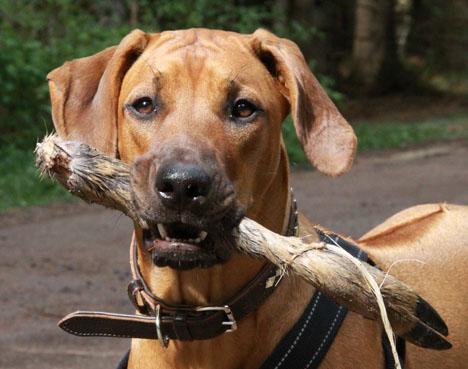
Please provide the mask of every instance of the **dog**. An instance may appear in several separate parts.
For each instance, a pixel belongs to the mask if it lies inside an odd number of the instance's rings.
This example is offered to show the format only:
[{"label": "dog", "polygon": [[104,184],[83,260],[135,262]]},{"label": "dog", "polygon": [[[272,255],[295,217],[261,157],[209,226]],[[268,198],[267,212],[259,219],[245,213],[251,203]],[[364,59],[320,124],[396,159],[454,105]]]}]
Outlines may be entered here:
[{"label": "dog", "polygon": [[[107,154],[133,164],[132,178],[137,209],[151,227],[144,230],[135,226],[140,271],[151,291],[169,303],[199,306],[221,305],[250,282],[264,265],[263,261],[231,252],[222,242],[223,235],[235,226],[245,214],[278,234],[287,232],[291,210],[290,179],[287,155],[280,127],[288,114],[292,116],[298,137],[309,161],[322,173],[332,176],[341,175],[350,169],[356,149],[356,138],[353,131],[310,71],[298,47],[292,42],[261,29],[249,35],[217,30],[190,29],[150,34],[135,29],[117,45],[91,56],[66,63],[48,75],[54,124],[61,137],[86,142]],[[453,348],[447,351],[426,350],[408,343],[406,350],[406,368],[463,368],[468,361],[468,289],[466,281],[468,207],[430,204],[410,208],[392,217],[362,237],[358,244],[384,271],[400,259],[418,259],[424,264],[400,263],[392,267],[391,273],[414,288],[439,311],[447,323]],[[259,368],[299,318],[315,292],[311,286],[294,276],[284,276],[273,294],[238,324],[236,331],[205,340],[173,341],[165,348],[156,340],[133,339],[128,364],[131,369],[200,368]],[[380,368],[383,364],[380,324],[349,312],[319,368]],[[300,214],[299,235],[313,234],[312,223]]]}]

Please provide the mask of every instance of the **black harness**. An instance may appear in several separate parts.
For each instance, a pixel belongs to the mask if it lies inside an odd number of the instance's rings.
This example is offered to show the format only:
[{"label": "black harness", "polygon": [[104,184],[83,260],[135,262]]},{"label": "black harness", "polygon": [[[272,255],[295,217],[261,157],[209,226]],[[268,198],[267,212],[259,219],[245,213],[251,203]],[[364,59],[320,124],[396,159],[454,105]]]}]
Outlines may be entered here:
[{"label": "black harness", "polygon": [[[346,307],[337,304],[318,290],[312,298],[302,315],[289,332],[283,338],[272,353],[259,369],[315,369],[319,367],[334,340],[347,313]],[[355,245],[334,234],[328,234],[316,228],[321,240],[328,243],[332,241],[360,260],[372,263],[368,258],[367,254]],[[382,344],[384,356],[384,369],[395,369],[395,364],[387,337],[383,333]],[[404,365],[405,355],[405,340],[397,338],[397,349],[401,364]],[[128,369],[129,350],[119,363],[117,369]]]},{"label": "black harness", "polygon": [[[321,292],[317,290],[301,317],[294,326],[283,338],[272,353],[259,369],[314,369],[319,367],[334,340],[347,313],[347,309],[343,306],[337,304]],[[322,242],[328,243],[332,242],[337,244],[349,253],[360,260],[370,262],[366,253],[355,245],[334,234],[327,234],[316,228]],[[383,333],[382,342],[384,357],[384,369],[395,369],[395,364],[387,337]],[[405,355],[405,340],[397,338],[397,348],[400,360],[403,366]]]}]

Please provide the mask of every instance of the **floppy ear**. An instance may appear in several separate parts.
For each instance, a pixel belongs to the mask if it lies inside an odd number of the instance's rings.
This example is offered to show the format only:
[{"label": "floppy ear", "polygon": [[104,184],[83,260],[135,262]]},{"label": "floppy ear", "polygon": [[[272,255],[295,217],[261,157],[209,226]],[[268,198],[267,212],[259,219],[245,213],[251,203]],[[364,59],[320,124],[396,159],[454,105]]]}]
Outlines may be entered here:
[{"label": "floppy ear", "polygon": [[117,117],[118,101],[121,83],[126,72],[144,50],[148,42],[149,35],[139,30],[135,30],[125,37],[118,46],[111,47],[92,56],[78,59],[68,62],[49,73],[47,77],[49,84],[52,108],[52,114],[54,125],[59,135],[64,139],[77,140],[88,144],[109,155],[117,156]]},{"label": "floppy ear", "polygon": [[328,175],[334,176],[342,174],[351,167],[356,147],[356,138],[352,128],[342,116],[310,70],[296,44],[286,39],[282,39],[263,29],[259,29],[252,34],[252,45],[255,52],[273,75],[282,85],[281,91],[290,103],[291,111],[297,135],[310,162],[320,171]]}]

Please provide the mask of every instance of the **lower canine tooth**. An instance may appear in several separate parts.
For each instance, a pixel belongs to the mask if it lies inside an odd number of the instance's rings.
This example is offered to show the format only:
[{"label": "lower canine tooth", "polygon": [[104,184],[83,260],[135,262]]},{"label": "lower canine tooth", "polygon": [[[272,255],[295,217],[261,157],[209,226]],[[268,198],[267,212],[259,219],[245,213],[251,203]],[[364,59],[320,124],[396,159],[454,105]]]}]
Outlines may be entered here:
[{"label": "lower canine tooth", "polygon": [[163,224],[159,223],[158,222],[157,227],[159,232],[162,239],[166,239],[167,237],[167,233]]}]

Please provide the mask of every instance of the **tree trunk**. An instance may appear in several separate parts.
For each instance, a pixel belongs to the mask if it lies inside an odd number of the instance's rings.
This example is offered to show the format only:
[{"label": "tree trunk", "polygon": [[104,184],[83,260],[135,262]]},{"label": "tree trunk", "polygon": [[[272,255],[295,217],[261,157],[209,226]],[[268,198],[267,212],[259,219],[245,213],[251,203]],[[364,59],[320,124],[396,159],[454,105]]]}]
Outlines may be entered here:
[{"label": "tree trunk", "polygon": [[130,6],[130,25],[133,27],[135,27],[138,23],[139,3],[139,0],[132,0]]},{"label": "tree trunk", "polygon": [[398,44],[396,38],[396,27],[395,0],[357,0],[355,16],[355,31],[353,45],[353,49],[352,74],[351,78],[359,92],[365,94],[378,92],[380,93],[387,92],[392,89],[404,87],[406,80],[406,75],[398,56]]}]

